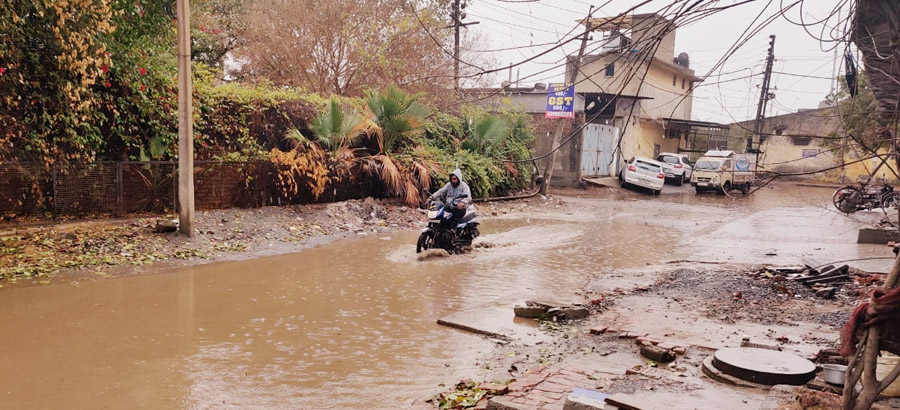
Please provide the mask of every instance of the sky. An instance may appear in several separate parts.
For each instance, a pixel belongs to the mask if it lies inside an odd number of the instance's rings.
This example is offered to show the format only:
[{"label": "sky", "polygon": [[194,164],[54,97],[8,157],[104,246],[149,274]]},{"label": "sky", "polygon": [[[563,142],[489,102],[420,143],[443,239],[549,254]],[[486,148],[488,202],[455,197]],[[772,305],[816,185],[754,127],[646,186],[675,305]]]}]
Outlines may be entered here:
[{"label": "sky", "polygon": [[[795,112],[800,109],[817,108],[834,87],[833,72],[842,73],[844,64],[841,57],[847,49],[847,44],[820,41],[822,29],[826,30],[825,38],[832,38],[828,31],[836,25],[841,30],[845,26],[831,10],[846,0],[805,0],[782,14],[778,11],[797,0],[757,0],[710,16],[677,29],[675,53],[685,52],[689,54],[691,67],[699,77],[705,77],[748,27],[754,26],[753,19],[762,12],[763,18],[777,16],[772,22],[756,34],[707,78],[694,92],[692,116],[695,120],[729,123],[755,118],[770,34],[776,35],[774,73],[771,80],[776,97],[769,102],[768,116]],[[570,38],[577,19],[586,17],[590,5],[603,6],[594,12],[594,17],[615,16],[635,6],[639,1],[603,0],[469,0],[464,22],[480,22],[467,28],[467,35],[481,38],[485,44],[476,47],[482,58],[492,59],[496,66],[504,66],[524,60],[550,48],[562,38]],[[580,41],[572,41],[562,47],[512,70],[513,81],[519,76],[521,86],[528,86],[538,82],[562,82],[564,69],[560,66],[566,54],[577,54]],[[675,0],[655,0],[637,9],[639,13],[656,11]],[[492,85],[498,86],[509,78],[509,71],[505,71],[488,79]],[[849,15],[849,5],[844,4],[841,13],[842,21]],[[718,7],[736,4],[738,0],[721,0]],[[522,46],[534,46],[515,50],[497,50]],[[827,16],[832,16],[828,21],[815,24]],[[835,65],[835,49],[839,51]],[[801,17],[807,28],[800,25]]]}]

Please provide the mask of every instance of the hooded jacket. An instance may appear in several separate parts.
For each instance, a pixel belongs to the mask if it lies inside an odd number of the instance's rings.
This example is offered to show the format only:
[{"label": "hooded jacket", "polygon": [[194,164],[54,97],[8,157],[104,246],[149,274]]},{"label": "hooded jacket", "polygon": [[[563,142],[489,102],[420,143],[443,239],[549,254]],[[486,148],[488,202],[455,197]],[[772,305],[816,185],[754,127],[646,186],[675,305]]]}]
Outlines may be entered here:
[{"label": "hooded jacket", "polygon": [[470,189],[463,179],[461,170],[457,168],[450,174],[456,176],[460,182],[458,186],[454,187],[450,181],[430,197],[434,200],[439,201],[445,204],[454,205],[458,204],[460,202],[467,204],[471,203],[472,197]]}]

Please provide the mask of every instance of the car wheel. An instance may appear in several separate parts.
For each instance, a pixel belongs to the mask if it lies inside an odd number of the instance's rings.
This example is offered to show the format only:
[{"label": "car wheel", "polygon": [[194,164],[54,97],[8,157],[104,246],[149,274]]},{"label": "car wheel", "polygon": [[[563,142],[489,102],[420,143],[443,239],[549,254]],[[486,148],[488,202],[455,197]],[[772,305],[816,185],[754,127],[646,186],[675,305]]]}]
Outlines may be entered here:
[{"label": "car wheel", "polygon": [[751,183],[749,182],[747,182],[743,185],[742,192],[744,195],[748,195],[750,193],[751,189]]},{"label": "car wheel", "polygon": [[659,195],[661,194],[661,189],[657,190],[656,189],[653,193],[653,194],[658,196]]},{"label": "car wheel", "polygon": [[696,194],[701,194],[706,191],[705,190],[704,188],[698,186],[696,187],[695,188]]},{"label": "car wheel", "polygon": [[679,175],[678,184],[676,185],[681,186],[684,184],[684,176],[683,173],[680,177]]}]

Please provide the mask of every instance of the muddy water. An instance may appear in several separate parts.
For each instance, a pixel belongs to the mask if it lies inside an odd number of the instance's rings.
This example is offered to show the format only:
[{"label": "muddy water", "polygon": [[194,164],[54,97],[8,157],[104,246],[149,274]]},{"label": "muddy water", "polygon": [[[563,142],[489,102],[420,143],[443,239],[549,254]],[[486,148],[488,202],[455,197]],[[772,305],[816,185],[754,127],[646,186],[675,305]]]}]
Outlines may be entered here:
[{"label": "muddy water", "polygon": [[479,374],[477,359],[495,346],[480,338],[434,324],[437,319],[454,312],[491,304],[508,304],[530,297],[570,299],[589,277],[601,270],[637,266],[688,256],[716,260],[757,260],[780,239],[779,254],[791,261],[816,249],[824,255],[860,255],[885,251],[849,245],[853,222],[825,209],[829,190],[802,190],[779,193],[765,191],[747,201],[731,201],[724,197],[668,194],[649,200],[631,194],[611,199],[571,199],[569,208],[542,211],[529,220],[521,217],[495,218],[484,225],[484,240],[495,246],[447,259],[417,263],[414,253],[416,231],[348,240],[294,254],[189,268],[153,275],[0,291],[0,408],[171,408],[340,409],[403,408],[436,392],[439,383]]},{"label": "muddy water", "polygon": [[399,408],[433,394],[439,383],[479,372],[475,357],[493,347],[488,341],[434,324],[440,316],[493,301],[560,295],[568,297],[585,282],[585,277],[599,267],[655,262],[659,257],[648,256],[649,242],[623,247],[637,227],[607,226],[602,220],[586,223],[518,219],[485,224],[485,239],[496,246],[463,256],[428,262],[414,261],[415,232],[348,240],[295,254],[189,268],[155,275],[121,278],[81,284],[60,284],[11,290],[0,294],[0,365],[0,408],[352,408]]}]

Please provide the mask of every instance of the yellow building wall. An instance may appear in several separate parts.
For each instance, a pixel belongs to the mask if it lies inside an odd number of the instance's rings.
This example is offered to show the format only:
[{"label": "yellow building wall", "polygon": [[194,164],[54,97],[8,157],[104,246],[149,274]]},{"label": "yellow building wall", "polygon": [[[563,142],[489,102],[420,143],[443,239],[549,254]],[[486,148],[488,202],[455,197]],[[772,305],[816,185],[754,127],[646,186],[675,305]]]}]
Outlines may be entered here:
[{"label": "yellow building wall", "polygon": [[[765,154],[761,156],[760,166],[762,170],[783,173],[799,173],[832,167],[838,164],[839,152],[835,152],[832,147],[821,144],[822,139],[811,138],[809,145],[795,145],[791,136],[774,136],[768,136],[762,147]],[[804,157],[804,151],[817,153],[814,157]]]},{"label": "yellow building wall", "polygon": [[[691,119],[692,99],[690,83],[682,73],[677,73],[658,62],[653,64],[644,63],[636,67],[634,75],[629,75],[630,68],[615,54],[610,54],[586,63],[579,72],[576,81],[576,92],[583,93],[606,93],[615,94],[622,90],[623,95],[650,97],[641,101],[642,112],[634,114],[642,117],[655,119],[666,118]],[[615,63],[615,74],[612,78],[605,75],[605,69],[610,63]],[[639,86],[646,71],[644,86]],[[590,76],[589,80],[584,80],[585,75]],[[673,86],[673,75],[676,79]]]},{"label": "yellow building wall", "polygon": [[655,145],[659,144],[659,152],[677,152],[679,140],[673,138],[667,139],[663,138],[664,130],[662,126],[655,121],[645,120],[639,120],[629,125],[622,140],[622,159],[627,160],[635,156],[641,156],[649,158],[654,158]]},{"label": "yellow building wall", "polygon": [[[855,182],[861,177],[867,176],[883,161],[878,158],[868,159],[860,161],[861,158],[866,158],[872,156],[861,153],[849,152],[845,157],[845,165],[843,170],[845,181],[851,183]],[[875,176],[877,178],[884,176],[891,182],[896,183],[900,182],[896,175],[900,175],[893,159],[889,159],[887,164],[881,167]],[[839,183],[841,175],[841,170],[839,169],[828,174],[829,179]],[[887,154],[889,150],[885,149],[879,152],[879,154]]]}]

